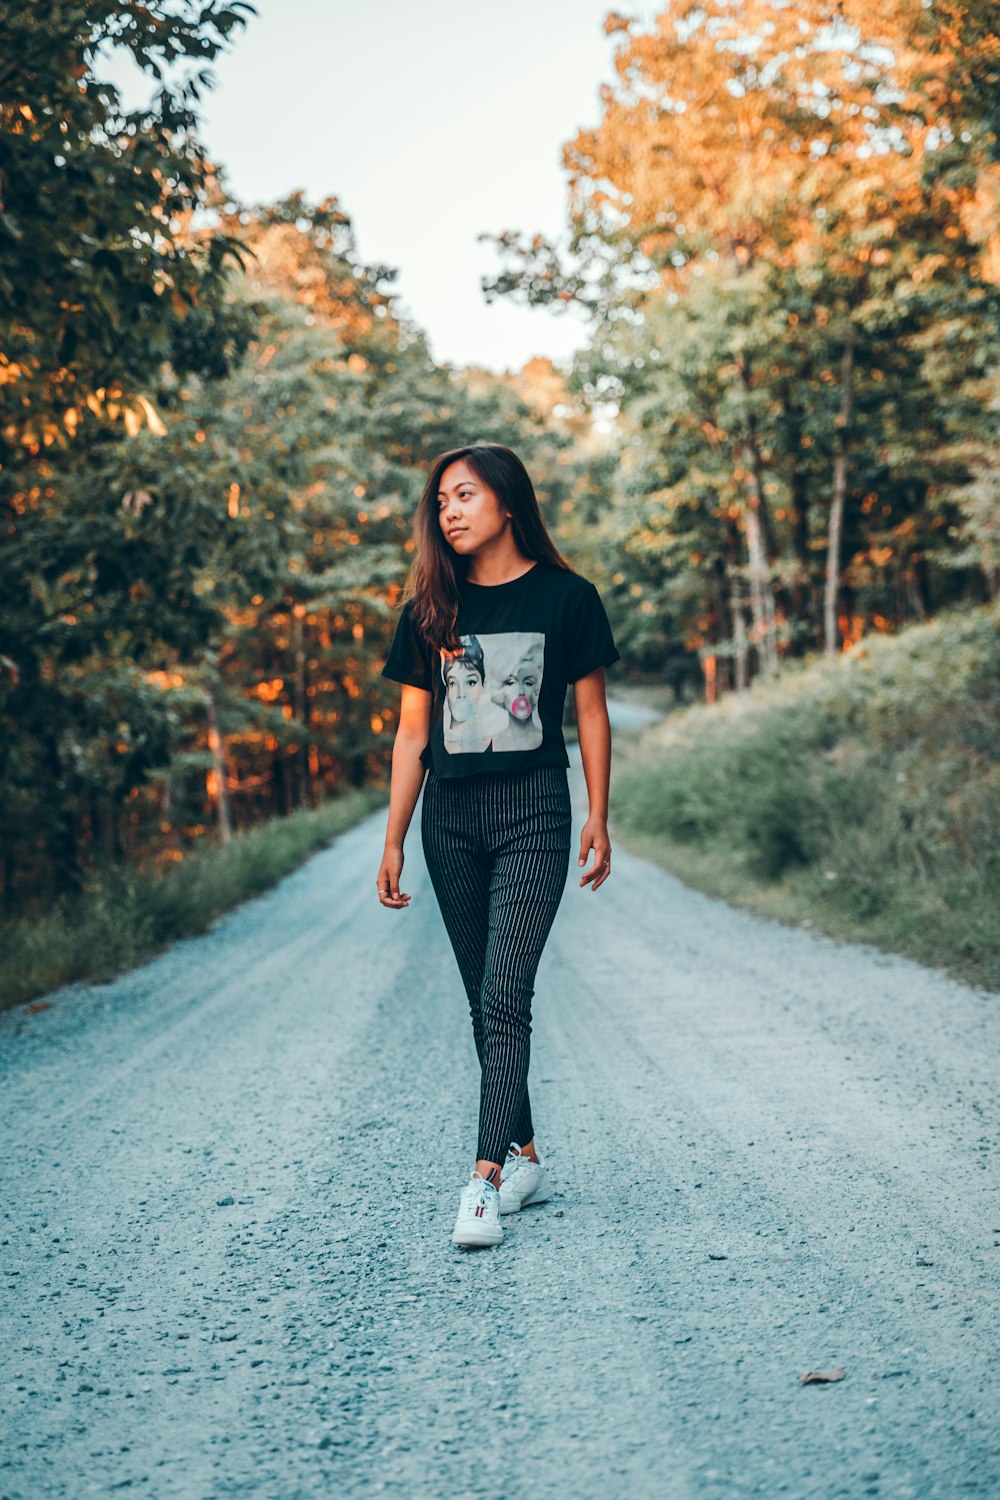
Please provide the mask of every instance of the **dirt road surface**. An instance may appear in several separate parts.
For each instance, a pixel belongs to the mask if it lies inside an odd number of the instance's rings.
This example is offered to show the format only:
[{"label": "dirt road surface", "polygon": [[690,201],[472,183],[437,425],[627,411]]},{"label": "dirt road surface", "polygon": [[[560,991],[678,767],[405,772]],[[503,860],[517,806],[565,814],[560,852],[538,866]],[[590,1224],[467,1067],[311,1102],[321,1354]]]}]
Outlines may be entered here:
[{"label": "dirt road surface", "polygon": [[[425,1500],[502,1495],[516,1500],[662,1500],[685,1496],[938,1497],[998,1493],[998,1001],[911,963],[750,917],[700,895],[616,845],[613,874],[601,890],[579,889],[576,859],[535,987],[532,1080],[538,1139],[558,1190],[551,1202],[505,1220],[505,1242],[491,1251],[458,1251],[448,1239],[475,1138],[477,1076],[467,1007],[419,849],[419,807],[407,842],[408,911],[383,910],[374,891],[385,813],[369,818],[270,892],[111,985],[59,990],[45,1010],[0,1016],[3,1194],[0,1210],[0,1401],[4,1406],[0,1496],[298,1497],[387,1495]],[[586,815],[584,781],[574,749],[575,839]],[[802,1374],[838,1367],[842,1381],[802,1385]]]}]

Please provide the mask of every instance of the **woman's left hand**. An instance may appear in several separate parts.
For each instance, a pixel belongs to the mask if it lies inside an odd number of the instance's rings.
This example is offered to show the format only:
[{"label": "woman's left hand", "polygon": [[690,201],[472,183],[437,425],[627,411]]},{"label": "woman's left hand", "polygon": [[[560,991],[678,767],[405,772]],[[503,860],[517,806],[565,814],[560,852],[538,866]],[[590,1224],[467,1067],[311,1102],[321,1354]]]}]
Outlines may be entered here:
[{"label": "woman's left hand", "polygon": [[606,819],[590,816],[582,831],[578,864],[581,866],[585,864],[588,851],[593,850],[594,863],[590,870],[585,871],[580,879],[580,887],[592,881],[592,890],[596,890],[607,878],[610,873],[611,846],[608,834]]}]

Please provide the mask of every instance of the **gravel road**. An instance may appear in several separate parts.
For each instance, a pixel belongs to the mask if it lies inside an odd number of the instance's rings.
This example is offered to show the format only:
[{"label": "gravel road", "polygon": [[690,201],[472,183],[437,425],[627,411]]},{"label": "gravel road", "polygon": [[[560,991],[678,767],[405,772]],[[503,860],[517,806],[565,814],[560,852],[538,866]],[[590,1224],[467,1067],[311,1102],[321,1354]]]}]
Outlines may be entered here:
[{"label": "gravel road", "polygon": [[[939,1497],[999,1493],[997,1290],[1000,1220],[996,1174],[998,1001],[914,964],[750,917],[700,895],[616,845],[614,874],[599,892],[577,888],[576,859],[536,985],[532,1080],[539,1143],[558,1188],[551,1202],[505,1220],[506,1239],[495,1251],[458,1251],[448,1240],[475,1138],[476,1074],[466,1003],[420,853],[418,808],[406,851],[407,911],[381,909],[374,891],[385,813],[374,814],[265,895],[112,985],[59,990],[44,1010],[0,1016],[3,1160],[0,1496],[14,1500],[127,1493],[155,1497],[509,1497],[513,1500],[661,1500],[690,1496]],[[572,749],[577,834],[585,816],[585,786]],[[841,1382],[802,1385],[801,1374],[841,1367]]]}]

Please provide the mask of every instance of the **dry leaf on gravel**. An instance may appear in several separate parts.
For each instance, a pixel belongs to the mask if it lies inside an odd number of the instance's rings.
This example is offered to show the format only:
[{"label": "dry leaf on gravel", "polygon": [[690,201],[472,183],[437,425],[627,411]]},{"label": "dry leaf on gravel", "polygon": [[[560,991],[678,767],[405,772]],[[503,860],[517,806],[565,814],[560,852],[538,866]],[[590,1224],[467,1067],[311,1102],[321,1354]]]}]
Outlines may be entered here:
[{"label": "dry leaf on gravel", "polygon": [[810,1371],[800,1376],[801,1384],[818,1383],[829,1383],[839,1381],[844,1378],[844,1370],[838,1367],[822,1371]]}]

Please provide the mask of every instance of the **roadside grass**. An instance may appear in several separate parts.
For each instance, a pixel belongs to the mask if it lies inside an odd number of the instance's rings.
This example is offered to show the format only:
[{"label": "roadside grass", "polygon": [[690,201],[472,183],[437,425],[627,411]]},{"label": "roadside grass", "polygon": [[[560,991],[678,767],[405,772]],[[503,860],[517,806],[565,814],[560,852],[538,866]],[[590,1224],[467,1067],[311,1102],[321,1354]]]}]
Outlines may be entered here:
[{"label": "roadside grass", "polygon": [[263,892],[386,800],[384,788],[349,790],[319,808],[276,819],[232,838],[228,843],[201,847],[161,873],[117,866],[80,895],[0,926],[0,1009],[23,1003],[70,982],[103,982],[140,963],[176,939],[205,932],[221,914],[246,899]]},{"label": "roadside grass", "polygon": [[771,917],[812,925],[836,938],[867,942],[909,956],[985,988],[1000,989],[1000,606],[947,614],[893,637],[869,637],[836,660],[787,668],[775,682],[757,682],[748,694],[678,712],[638,735],[617,737],[612,816],[622,843],[706,892]]}]

